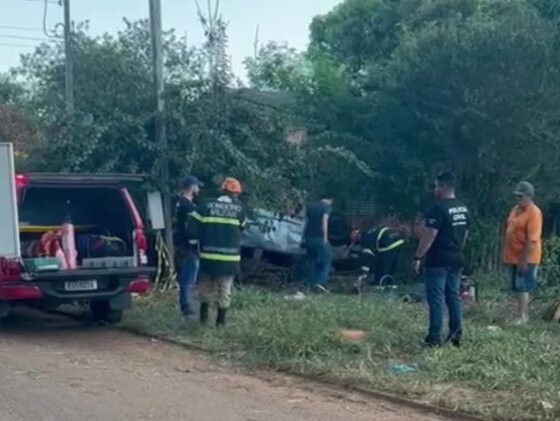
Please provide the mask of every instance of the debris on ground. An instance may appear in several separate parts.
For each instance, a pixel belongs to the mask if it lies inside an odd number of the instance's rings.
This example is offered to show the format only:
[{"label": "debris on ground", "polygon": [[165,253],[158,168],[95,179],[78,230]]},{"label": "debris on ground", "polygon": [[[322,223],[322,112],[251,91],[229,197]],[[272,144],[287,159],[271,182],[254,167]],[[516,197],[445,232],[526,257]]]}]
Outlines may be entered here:
[{"label": "debris on ground", "polygon": [[306,299],[307,298],[305,294],[299,291],[292,295],[286,295],[285,294],[284,299],[288,300],[297,301],[301,301]]},{"label": "debris on ground", "polygon": [[539,402],[541,406],[544,410],[550,411],[555,407],[552,404],[546,401],[541,401]]},{"label": "debris on ground", "polygon": [[397,375],[410,374],[416,372],[418,368],[417,364],[410,364],[397,363],[389,365],[388,370],[392,373]]},{"label": "debris on ground", "polygon": [[357,343],[362,342],[366,335],[366,332],[361,330],[357,330],[343,329],[338,332],[338,334],[339,338],[346,342],[353,343]]},{"label": "debris on ground", "polygon": [[489,325],[491,326],[487,326],[487,330],[493,332],[500,332],[502,330],[499,326],[493,325]]},{"label": "debris on ground", "polygon": [[417,303],[425,301],[425,293],[409,293],[407,294],[403,294],[399,296],[400,300],[404,302],[413,303]]}]

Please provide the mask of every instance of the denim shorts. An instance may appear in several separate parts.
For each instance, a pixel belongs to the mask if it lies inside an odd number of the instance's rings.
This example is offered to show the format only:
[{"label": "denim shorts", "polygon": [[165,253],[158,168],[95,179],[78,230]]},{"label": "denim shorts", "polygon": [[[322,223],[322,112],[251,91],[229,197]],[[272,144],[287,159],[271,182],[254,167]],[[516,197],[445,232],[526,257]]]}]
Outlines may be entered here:
[{"label": "denim shorts", "polygon": [[516,265],[507,265],[507,272],[509,279],[512,291],[520,293],[527,293],[532,292],[536,288],[538,269],[538,265],[530,264],[525,274],[519,274]]}]

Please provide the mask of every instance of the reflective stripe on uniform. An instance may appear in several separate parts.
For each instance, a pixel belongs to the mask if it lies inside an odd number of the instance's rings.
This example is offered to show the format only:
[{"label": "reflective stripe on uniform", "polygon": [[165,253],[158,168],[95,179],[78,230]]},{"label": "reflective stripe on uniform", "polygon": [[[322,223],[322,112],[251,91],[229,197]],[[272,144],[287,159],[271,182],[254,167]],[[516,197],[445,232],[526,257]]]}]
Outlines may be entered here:
[{"label": "reflective stripe on uniform", "polygon": [[202,217],[202,222],[206,224],[206,223],[211,224],[225,224],[229,225],[240,226],[241,222],[236,218],[214,217]]},{"label": "reflective stripe on uniform", "polygon": [[381,253],[387,252],[395,249],[405,244],[405,241],[401,239],[386,247],[380,248],[379,251]]},{"label": "reflective stripe on uniform", "polygon": [[375,255],[375,254],[371,249],[367,248],[363,249],[362,248],[362,253],[371,255]]},{"label": "reflective stripe on uniform", "polygon": [[385,227],[379,230],[376,241],[376,249],[379,253],[381,250],[380,243],[383,235],[388,229],[389,228]]},{"label": "reflective stripe on uniform", "polygon": [[239,254],[239,249],[237,248],[215,247],[211,246],[204,246],[201,252],[208,253],[222,254],[229,255],[235,255]]},{"label": "reflective stripe on uniform", "polygon": [[241,226],[241,222],[236,218],[214,217],[208,217],[202,216],[196,212],[191,215],[195,218],[195,219],[202,223],[207,224],[223,224],[228,225]]},{"label": "reflective stripe on uniform", "polygon": [[227,255],[211,253],[200,253],[200,258],[205,260],[209,260],[225,262],[240,262],[241,260],[241,256],[239,255]]},{"label": "reflective stripe on uniform", "polygon": [[384,233],[390,229],[387,227],[383,227],[379,232],[377,238],[376,246],[377,252],[382,253],[390,251],[395,249],[406,243],[405,242],[402,238],[393,243],[385,247],[381,247],[380,244],[381,239]]}]

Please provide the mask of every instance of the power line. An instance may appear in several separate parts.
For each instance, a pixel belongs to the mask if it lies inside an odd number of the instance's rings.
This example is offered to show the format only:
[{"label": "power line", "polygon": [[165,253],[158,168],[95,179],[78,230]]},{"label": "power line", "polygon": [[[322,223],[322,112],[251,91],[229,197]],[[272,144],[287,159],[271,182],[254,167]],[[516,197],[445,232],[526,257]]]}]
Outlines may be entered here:
[{"label": "power line", "polygon": [[46,42],[56,42],[47,38],[30,37],[24,36],[5,34],[0,34],[0,38],[18,39],[23,40],[39,41]]},{"label": "power line", "polygon": [[4,43],[0,42],[0,46],[3,47],[25,48],[37,48],[37,46],[35,45],[26,44],[8,43]]},{"label": "power line", "polygon": [[38,28],[26,27],[15,26],[5,25],[0,25],[0,29],[5,29],[19,31],[38,32],[42,32],[42,29]]},{"label": "power line", "polygon": [[[43,15],[42,23],[43,27],[43,31],[46,36],[50,38],[52,38],[56,37],[56,30],[55,31],[49,31],[47,27],[48,12],[48,8],[49,0],[44,0]],[[59,6],[63,5],[61,4],[63,3],[59,2]]]},{"label": "power line", "polygon": [[[52,0],[46,0],[48,4],[54,4],[61,5],[60,1]],[[33,2],[39,2],[43,3],[44,0],[26,0],[24,1]]]},{"label": "power line", "polygon": [[44,0],[43,17],[42,23],[43,25],[43,31],[44,33],[48,38],[49,34],[47,27],[48,9],[48,0]]}]

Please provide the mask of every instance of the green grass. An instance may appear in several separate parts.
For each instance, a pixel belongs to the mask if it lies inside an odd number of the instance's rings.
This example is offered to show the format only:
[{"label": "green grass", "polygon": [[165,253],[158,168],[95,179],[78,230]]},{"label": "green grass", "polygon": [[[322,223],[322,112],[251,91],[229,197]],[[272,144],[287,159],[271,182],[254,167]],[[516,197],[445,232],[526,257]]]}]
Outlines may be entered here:
[{"label": "green grass", "polygon": [[[187,324],[178,317],[174,296],[152,297],[138,300],[125,318],[124,326],[146,334],[162,336],[201,347],[218,354],[253,366],[282,370],[326,380],[392,393],[400,396],[496,419],[560,419],[560,334],[556,325],[537,322],[525,327],[510,327],[504,322],[509,311],[505,296],[481,304],[466,311],[466,334],[464,346],[458,349],[449,346],[432,350],[423,349],[420,344],[425,332],[425,310],[422,305],[402,303],[389,298],[334,295],[312,297],[302,301],[288,301],[281,295],[248,288],[236,292],[227,329],[203,328]],[[340,329],[360,329],[368,332],[365,340],[358,344],[345,343],[337,334]],[[410,374],[392,374],[388,367],[395,363],[417,364],[417,371]]]}]

